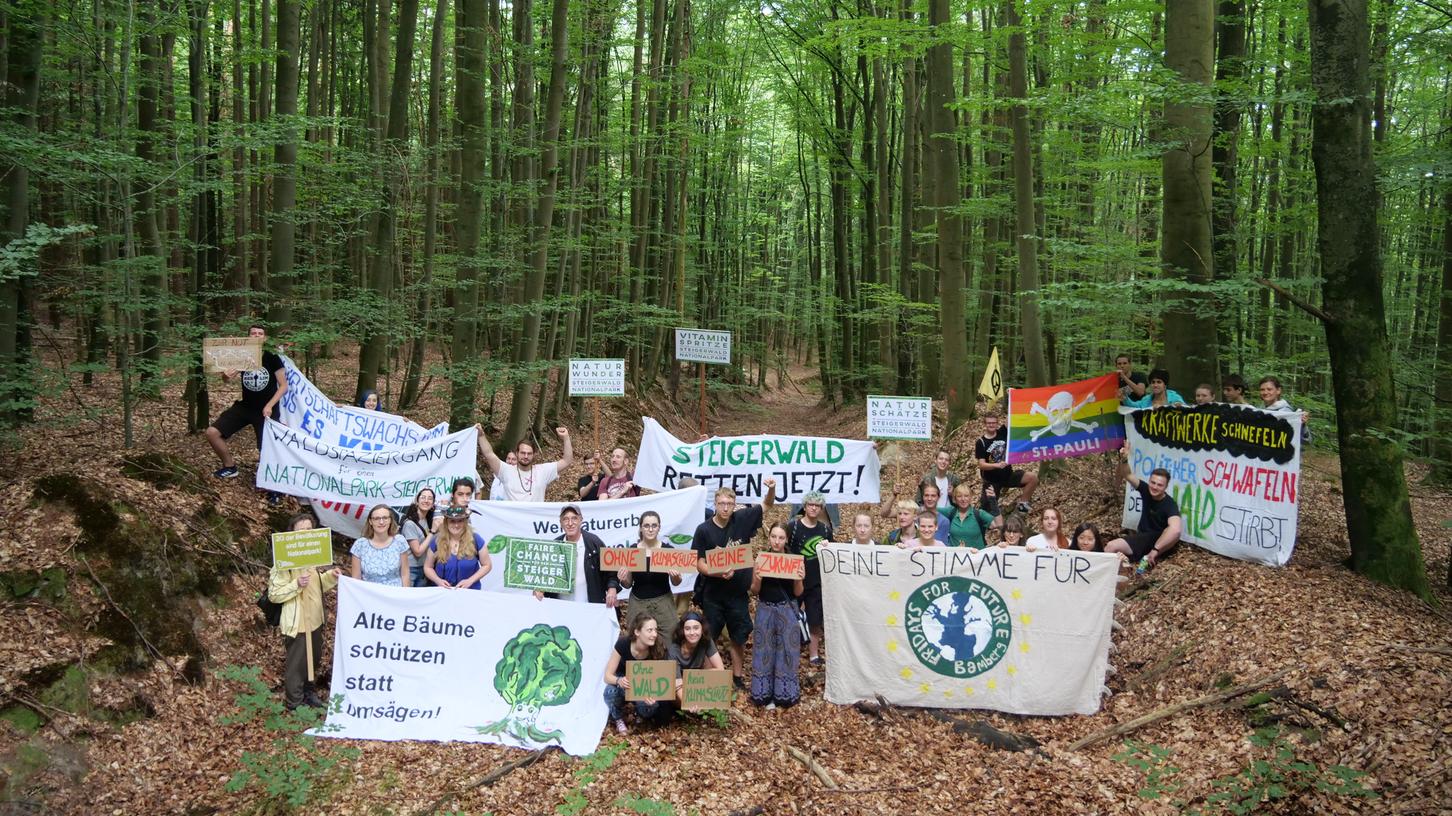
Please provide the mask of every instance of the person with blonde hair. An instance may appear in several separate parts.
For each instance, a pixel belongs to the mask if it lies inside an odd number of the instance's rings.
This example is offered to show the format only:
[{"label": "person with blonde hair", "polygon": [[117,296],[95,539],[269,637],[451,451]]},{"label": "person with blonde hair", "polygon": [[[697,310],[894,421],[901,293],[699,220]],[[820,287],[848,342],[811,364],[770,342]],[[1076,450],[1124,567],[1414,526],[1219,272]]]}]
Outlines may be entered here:
[{"label": "person with blonde hair", "polygon": [[468,508],[451,506],[445,509],[443,527],[432,537],[425,557],[424,572],[428,580],[436,586],[446,588],[482,589],[482,580],[493,568],[485,540],[470,528]]},{"label": "person with blonde hair", "polygon": [[[323,648],[321,632],[326,617],[322,594],[336,587],[340,571],[336,568],[321,572],[313,567],[283,569],[274,567],[270,573],[267,593],[269,600],[281,606],[278,625],[283,641],[285,655],[283,676],[284,702],[289,710],[302,706],[325,709],[326,703],[320,699],[308,678],[308,658],[310,638],[314,676],[319,666]],[[292,519],[287,528],[291,531],[315,529],[312,514],[302,513]]]},{"label": "person with blonde hair", "polygon": [[904,499],[898,501],[893,508],[896,512],[898,527],[888,532],[882,541],[883,546],[893,546],[898,545],[903,541],[915,541],[918,536],[916,518],[919,511],[917,505],[912,501]]},{"label": "person with blonde hair", "polygon": [[377,504],[371,508],[367,516],[366,536],[356,539],[350,551],[350,577],[384,585],[412,586],[408,557],[410,550],[407,540],[400,534],[396,516],[387,504]]}]

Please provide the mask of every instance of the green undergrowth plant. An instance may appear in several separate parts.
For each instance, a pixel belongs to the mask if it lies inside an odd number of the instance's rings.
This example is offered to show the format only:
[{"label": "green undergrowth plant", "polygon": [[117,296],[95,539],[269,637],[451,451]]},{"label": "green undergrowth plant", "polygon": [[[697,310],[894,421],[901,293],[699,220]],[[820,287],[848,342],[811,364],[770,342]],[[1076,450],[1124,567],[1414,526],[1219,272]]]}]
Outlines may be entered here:
[{"label": "green undergrowth plant", "polygon": [[[324,743],[307,732],[328,730],[322,710],[305,706],[289,711],[261,679],[258,667],[242,667],[233,665],[217,671],[218,678],[242,684],[243,688],[234,699],[238,711],[223,716],[220,721],[222,725],[261,724],[269,738],[261,748],[242,752],[241,766],[224,785],[228,792],[254,790],[264,797],[247,811],[257,816],[292,813],[327,801],[330,794],[345,779],[344,764],[360,755],[357,749]],[[339,694],[331,700],[332,711],[342,704]]]},{"label": "green undergrowth plant", "polygon": [[595,753],[581,759],[579,766],[574,769],[576,784],[571,790],[567,792],[564,799],[555,809],[559,816],[577,816],[588,807],[589,802],[584,793],[585,788],[595,781],[599,775],[612,766],[620,754],[628,749],[628,743],[619,742],[600,746]]},{"label": "green undergrowth plant", "polygon": [[[621,796],[615,800],[614,806],[632,813],[641,814],[641,816],[678,816],[678,812],[674,805],[669,802],[647,797],[627,796]],[[698,811],[692,810],[687,813],[694,816]]]}]

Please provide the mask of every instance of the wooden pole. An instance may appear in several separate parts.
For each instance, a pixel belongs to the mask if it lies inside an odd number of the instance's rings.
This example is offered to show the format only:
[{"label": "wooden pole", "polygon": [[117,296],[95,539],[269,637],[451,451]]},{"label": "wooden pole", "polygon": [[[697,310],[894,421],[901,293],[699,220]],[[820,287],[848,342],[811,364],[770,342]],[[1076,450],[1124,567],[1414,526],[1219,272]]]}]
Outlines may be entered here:
[{"label": "wooden pole", "polygon": [[699,432],[701,436],[706,436],[706,390],[705,367],[704,362],[698,362],[699,388]]},{"label": "wooden pole", "polygon": [[310,631],[303,634],[305,642],[307,669],[307,677],[309,682],[316,681],[314,663],[314,656],[312,642],[312,636],[313,632]]},{"label": "wooden pole", "polygon": [[601,418],[600,399],[598,396],[593,398],[594,406],[594,444],[593,451],[600,452],[600,432]]}]

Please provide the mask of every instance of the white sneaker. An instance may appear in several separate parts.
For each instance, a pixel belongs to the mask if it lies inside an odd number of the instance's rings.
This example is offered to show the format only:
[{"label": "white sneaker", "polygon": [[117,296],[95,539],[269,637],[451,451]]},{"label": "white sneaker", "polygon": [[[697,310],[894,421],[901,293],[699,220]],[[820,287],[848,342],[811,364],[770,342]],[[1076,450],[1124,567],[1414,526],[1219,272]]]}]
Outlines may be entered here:
[{"label": "white sneaker", "polygon": [[772,711],[776,710],[777,707],[774,701],[769,703],[765,706],[765,710]]}]

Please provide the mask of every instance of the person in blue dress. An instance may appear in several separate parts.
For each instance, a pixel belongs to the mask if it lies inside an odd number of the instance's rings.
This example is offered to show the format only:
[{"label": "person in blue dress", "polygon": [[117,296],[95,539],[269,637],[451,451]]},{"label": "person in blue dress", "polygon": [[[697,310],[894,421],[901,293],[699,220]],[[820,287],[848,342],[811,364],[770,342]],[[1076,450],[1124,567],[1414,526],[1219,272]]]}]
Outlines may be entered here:
[{"label": "person in blue dress", "polygon": [[365,537],[358,538],[351,547],[350,574],[352,578],[386,585],[411,586],[407,554],[409,550],[407,542],[399,532],[396,516],[390,507],[384,504],[377,504],[369,511]]},{"label": "person in blue dress", "polygon": [[432,538],[425,556],[424,573],[429,582],[438,587],[457,589],[482,589],[482,582],[493,566],[484,539],[470,529],[468,507],[450,506],[444,510],[444,524]]}]

